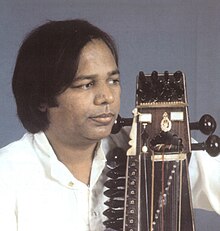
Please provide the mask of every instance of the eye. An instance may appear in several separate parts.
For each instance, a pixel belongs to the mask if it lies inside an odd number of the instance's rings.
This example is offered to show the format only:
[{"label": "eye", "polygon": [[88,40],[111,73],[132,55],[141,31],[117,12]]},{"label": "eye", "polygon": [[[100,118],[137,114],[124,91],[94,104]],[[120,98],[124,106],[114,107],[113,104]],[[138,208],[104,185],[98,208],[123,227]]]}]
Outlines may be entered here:
[{"label": "eye", "polygon": [[120,85],[120,79],[118,78],[114,79],[110,79],[109,81],[109,84],[114,85]]},{"label": "eye", "polygon": [[86,90],[92,87],[94,84],[93,82],[89,82],[91,83],[84,84],[80,86],[78,87],[80,87],[85,90]]},{"label": "eye", "polygon": [[92,81],[90,82],[86,81],[86,83],[80,82],[82,83],[78,82],[74,82],[71,87],[71,88],[80,89],[87,90],[94,86],[94,82]]}]

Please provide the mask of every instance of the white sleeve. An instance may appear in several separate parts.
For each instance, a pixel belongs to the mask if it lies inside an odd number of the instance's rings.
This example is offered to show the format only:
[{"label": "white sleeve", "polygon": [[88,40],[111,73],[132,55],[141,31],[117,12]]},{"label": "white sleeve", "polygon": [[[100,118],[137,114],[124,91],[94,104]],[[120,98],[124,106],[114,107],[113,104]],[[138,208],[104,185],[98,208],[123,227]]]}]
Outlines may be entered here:
[{"label": "white sleeve", "polygon": [[16,205],[16,201],[15,196],[12,190],[9,190],[8,188],[0,178],[0,230],[9,231],[17,231],[17,221],[15,211]]},{"label": "white sleeve", "polygon": [[206,151],[193,151],[191,157],[189,165],[189,171],[193,203],[193,207],[207,210],[214,211],[220,215],[220,156],[216,157],[212,157],[208,155]]}]

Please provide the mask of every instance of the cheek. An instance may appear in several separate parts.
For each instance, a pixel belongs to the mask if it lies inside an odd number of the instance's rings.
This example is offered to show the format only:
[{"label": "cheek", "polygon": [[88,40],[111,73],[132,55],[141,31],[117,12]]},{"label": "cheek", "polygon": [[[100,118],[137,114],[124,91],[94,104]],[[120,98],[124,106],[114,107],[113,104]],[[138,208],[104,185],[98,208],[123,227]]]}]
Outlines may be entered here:
[{"label": "cheek", "polygon": [[82,100],[78,100],[77,103],[66,105],[65,110],[63,110],[63,115],[67,118],[65,119],[73,121],[78,121],[78,122],[84,118],[85,117],[86,117],[89,112],[89,108],[91,104],[85,103],[86,102]]},{"label": "cheek", "polygon": [[67,94],[60,99],[58,109],[63,115],[65,117],[73,117],[80,113],[83,109],[84,108],[89,106],[87,105],[86,104],[86,97],[79,97],[78,95],[74,95],[69,93],[70,94]]},{"label": "cheek", "polygon": [[117,89],[119,90],[115,90],[113,94],[114,94],[115,100],[115,104],[119,107],[120,107],[120,103],[121,93],[121,88]]}]

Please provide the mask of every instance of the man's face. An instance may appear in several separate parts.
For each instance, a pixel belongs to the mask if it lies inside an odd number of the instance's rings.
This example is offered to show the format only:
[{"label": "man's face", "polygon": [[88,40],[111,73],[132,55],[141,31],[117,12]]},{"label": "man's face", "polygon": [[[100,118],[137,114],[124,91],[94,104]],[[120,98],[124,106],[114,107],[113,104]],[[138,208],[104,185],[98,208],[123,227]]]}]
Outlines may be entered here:
[{"label": "man's face", "polygon": [[119,79],[119,72],[113,55],[110,50],[104,42],[96,39],[86,45],[81,52],[78,69],[75,77],[71,86],[65,90],[62,94],[57,97],[58,107],[48,108],[48,114],[50,123],[46,134],[56,139],[69,145],[83,145],[96,142],[110,134],[112,126],[119,112],[120,104],[120,95],[121,91]]}]

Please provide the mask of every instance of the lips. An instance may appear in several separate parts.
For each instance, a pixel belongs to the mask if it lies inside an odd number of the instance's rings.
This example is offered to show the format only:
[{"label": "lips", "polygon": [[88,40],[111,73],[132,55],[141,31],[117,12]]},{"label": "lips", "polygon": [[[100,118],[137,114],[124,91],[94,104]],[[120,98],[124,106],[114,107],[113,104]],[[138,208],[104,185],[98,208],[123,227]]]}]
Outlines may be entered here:
[{"label": "lips", "polygon": [[99,124],[103,125],[107,125],[112,122],[112,121],[114,118],[114,114],[110,113],[105,113],[101,114],[98,114],[100,115],[90,117],[90,119],[94,121]]}]

